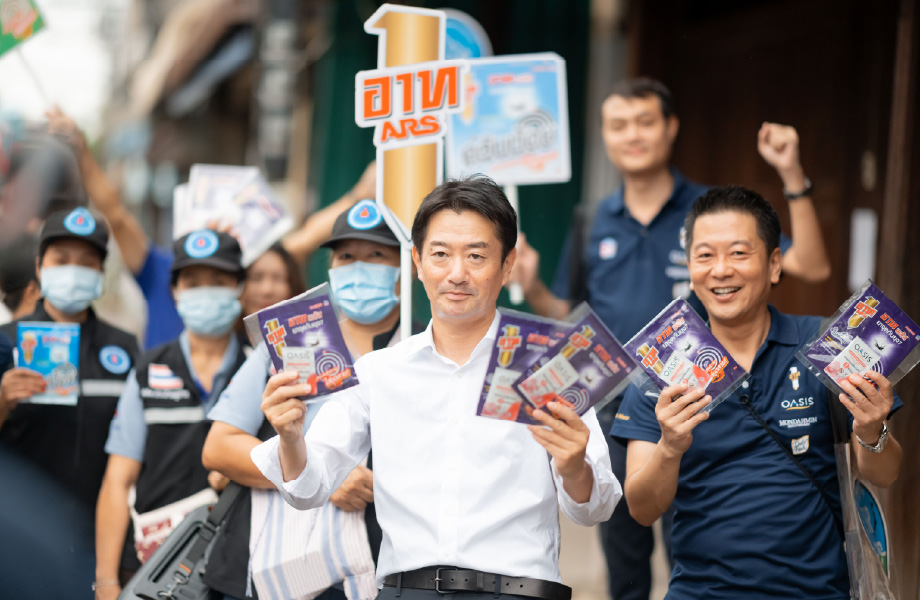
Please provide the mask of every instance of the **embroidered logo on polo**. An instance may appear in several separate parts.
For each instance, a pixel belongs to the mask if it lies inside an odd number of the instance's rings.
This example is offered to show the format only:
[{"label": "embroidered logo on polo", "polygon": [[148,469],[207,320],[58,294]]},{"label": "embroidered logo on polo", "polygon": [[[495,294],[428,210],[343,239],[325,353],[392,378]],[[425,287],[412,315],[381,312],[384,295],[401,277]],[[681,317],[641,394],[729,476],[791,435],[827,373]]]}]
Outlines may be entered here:
[{"label": "embroidered logo on polo", "polygon": [[102,366],[108,371],[113,374],[123,374],[127,372],[131,365],[131,361],[129,355],[123,348],[113,345],[108,345],[101,348],[99,355],[99,359]]},{"label": "embroidered logo on polo", "polygon": [[801,373],[796,366],[790,366],[788,378],[792,382],[792,386],[793,390],[798,390],[800,385],[799,378],[800,380]]},{"label": "embroidered logo on polo", "polygon": [[95,230],[96,226],[96,221],[90,212],[86,208],[80,207],[70,212],[64,219],[63,224],[66,229],[74,234],[83,236],[92,234]]},{"label": "embroidered logo on polo", "polygon": [[184,245],[185,251],[189,257],[198,259],[208,257],[214,254],[217,250],[219,246],[218,236],[212,231],[208,230],[204,230],[190,233]]},{"label": "embroidered logo on polo", "polygon": [[181,389],[184,385],[181,379],[173,373],[169,366],[161,364],[150,364],[148,374],[148,386],[153,389],[170,390]]},{"label": "embroidered logo on polo", "polygon": [[808,451],[809,447],[809,435],[804,435],[804,436],[791,440],[792,451],[794,455],[798,455],[803,454]]},{"label": "embroidered logo on polo", "polygon": [[601,240],[599,244],[598,251],[599,257],[604,260],[608,260],[615,257],[618,249],[618,244],[615,238],[611,237],[606,237]]},{"label": "embroidered logo on polo", "polygon": [[371,229],[379,224],[383,218],[375,202],[369,199],[365,199],[357,203],[349,212],[347,218],[348,223],[353,229],[364,230]]}]

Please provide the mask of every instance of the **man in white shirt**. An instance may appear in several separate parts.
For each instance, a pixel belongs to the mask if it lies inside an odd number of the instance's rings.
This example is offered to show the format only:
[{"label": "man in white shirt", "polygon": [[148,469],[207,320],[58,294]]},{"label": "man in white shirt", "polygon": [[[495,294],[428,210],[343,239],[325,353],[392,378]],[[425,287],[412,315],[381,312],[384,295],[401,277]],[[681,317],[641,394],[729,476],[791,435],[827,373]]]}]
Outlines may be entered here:
[{"label": "man in white shirt", "polygon": [[452,591],[456,600],[487,594],[566,600],[572,591],[560,583],[558,508],[574,521],[587,527],[608,519],[623,491],[611,471],[606,444],[592,409],[581,417],[557,402],[533,413],[544,427],[478,417],[475,413],[498,323],[496,301],[502,286],[507,282],[515,258],[516,216],[501,189],[487,178],[480,177],[441,184],[422,201],[412,229],[414,262],[431,304],[432,320],[426,331],[391,347],[365,355],[354,365],[361,384],[332,396],[303,436],[304,403],[296,397],[310,393],[306,386],[293,384],[296,373],[281,373],[270,378],[263,397],[263,410],[279,435],[252,450],[252,460],[293,506],[304,509],[322,505],[373,445],[374,457],[374,495],[383,536],[377,574],[379,598],[430,599]]}]

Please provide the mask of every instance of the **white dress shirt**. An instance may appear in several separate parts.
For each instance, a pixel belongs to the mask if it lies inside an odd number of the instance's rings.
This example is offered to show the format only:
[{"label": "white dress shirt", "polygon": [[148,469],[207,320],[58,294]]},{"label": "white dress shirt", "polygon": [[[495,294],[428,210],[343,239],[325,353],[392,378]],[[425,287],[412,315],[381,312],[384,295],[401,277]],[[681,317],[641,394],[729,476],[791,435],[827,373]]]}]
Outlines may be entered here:
[{"label": "white dress shirt", "polygon": [[281,471],[277,436],[252,450],[253,461],[292,506],[303,509],[321,506],[373,446],[374,497],[383,536],[377,571],[378,586],[388,574],[441,564],[502,574],[560,581],[558,558],[560,542],[558,507],[576,523],[588,526],[607,520],[623,492],[612,472],[606,442],[592,408],[581,418],[591,431],[585,459],[595,475],[590,499],[581,505],[568,496],[547,454],[524,425],[475,415],[500,317],[497,313],[489,330],[473,351],[467,363],[461,366],[437,353],[430,328],[393,347],[366,354],[354,364],[360,384],[336,394],[323,406],[306,435],[307,466],[297,478],[284,483]]}]

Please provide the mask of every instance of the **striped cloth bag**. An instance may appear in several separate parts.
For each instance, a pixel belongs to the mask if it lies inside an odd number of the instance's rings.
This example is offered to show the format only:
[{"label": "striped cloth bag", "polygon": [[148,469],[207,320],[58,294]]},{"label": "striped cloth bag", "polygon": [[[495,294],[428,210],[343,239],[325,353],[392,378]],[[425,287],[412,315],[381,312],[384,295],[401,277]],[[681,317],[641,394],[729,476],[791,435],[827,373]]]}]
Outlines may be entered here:
[{"label": "striped cloth bag", "polygon": [[319,508],[301,511],[289,506],[276,490],[252,489],[251,533],[250,538],[250,576],[261,600],[310,600],[340,581],[349,600],[372,600],[378,593],[375,580],[375,571],[369,545],[363,511],[351,512],[342,511],[329,502]]}]

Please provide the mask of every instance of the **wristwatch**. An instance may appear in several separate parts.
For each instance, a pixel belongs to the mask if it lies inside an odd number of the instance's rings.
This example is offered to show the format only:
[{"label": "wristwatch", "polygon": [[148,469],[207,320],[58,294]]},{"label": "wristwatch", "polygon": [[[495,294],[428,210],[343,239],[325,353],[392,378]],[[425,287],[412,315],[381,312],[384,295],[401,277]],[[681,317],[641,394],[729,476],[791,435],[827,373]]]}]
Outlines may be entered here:
[{"label": "wristwatch", "polygon": [[813,191],[813,186],[812,181],[807,177],[803,177],[804,189],[798,192],[791,192],[784,188],[782,193],[787,200],[793,200],[812,195]]},{"label": "wristwatch", "polygon": [[874,445],[868,445],[860,439],[858,435],[856,437],[858,442],[861,446],[874,453],[880,453],[885,449],[889,435],[888,429],[886,423],[883,422],[883,427],[877,443]]}]

